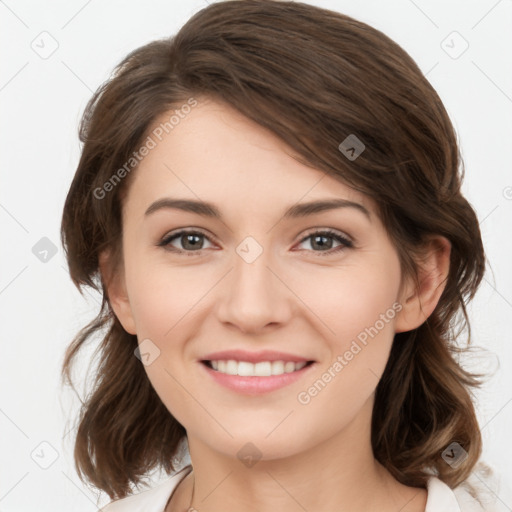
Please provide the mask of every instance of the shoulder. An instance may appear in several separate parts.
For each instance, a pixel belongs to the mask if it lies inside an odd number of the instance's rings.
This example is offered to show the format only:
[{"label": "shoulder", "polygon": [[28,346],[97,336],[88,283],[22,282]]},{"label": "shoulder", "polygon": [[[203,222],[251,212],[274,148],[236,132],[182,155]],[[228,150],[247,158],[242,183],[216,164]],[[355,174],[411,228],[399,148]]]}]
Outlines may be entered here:
[{"label": "shoulder", "polygon": [[99,510],[99,512],[164,512],[164,508],[170,497],[179,483],[191,470],[189,464],[173,475],[163,480],[153,487],[138,493],[111,502]]},{"label": "shoulder", "polygon": [[502,512],[511,510],[512,500],[512,491],[509,484],[490,466],[480,461],[466,480],[453,489],[436,477],[430,477],[427,488],[428,492],[426,512]]}]

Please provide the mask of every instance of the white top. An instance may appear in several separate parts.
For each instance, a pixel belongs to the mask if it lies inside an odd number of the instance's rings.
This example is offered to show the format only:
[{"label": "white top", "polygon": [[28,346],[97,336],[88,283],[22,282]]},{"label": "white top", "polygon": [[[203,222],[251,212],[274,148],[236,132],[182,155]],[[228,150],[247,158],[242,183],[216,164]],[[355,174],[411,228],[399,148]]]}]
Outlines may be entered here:
[{"label": "white top", "polygon": [[[496,473],[481,463],[476,466],[470,477],[461,484],[452,490],[449,486],[436,477],[430,477],[427,484],[427,500],[425,512],[510,512],[512,508],[512,496],[509,488],[499,485]],[[98,512],[164,512],[166,505],[179,482],[193,469],[188,465],[179,471],[161,482],[152,488],[110,503]],[[506,491],[506,496],[500,491]]]}]

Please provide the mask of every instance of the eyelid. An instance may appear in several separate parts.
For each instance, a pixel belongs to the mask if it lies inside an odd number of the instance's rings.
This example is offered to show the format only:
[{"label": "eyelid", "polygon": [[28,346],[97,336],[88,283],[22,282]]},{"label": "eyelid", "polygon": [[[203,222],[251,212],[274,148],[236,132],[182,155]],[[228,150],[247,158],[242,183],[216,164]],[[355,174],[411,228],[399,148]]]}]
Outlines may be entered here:
[{"label": "eyelid", "polygon": [[300,239],[300,243],[309,237],[314,234],[327,234],[334,237],[339,237],[343,239],[351,244],[354,244],[354,239],[350,236],[344,232],[333,228],[311,228],[311,230],[307,230],[305,235]]}]

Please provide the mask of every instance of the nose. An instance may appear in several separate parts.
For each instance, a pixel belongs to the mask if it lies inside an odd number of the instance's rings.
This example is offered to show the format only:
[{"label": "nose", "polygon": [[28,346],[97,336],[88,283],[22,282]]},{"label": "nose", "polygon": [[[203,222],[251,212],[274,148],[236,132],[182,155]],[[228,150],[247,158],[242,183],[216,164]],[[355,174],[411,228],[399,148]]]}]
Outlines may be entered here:
[{"label": "nose", "polygon": [[219,290],[217,315],[220,322],[234,326],[244,333],[257,333],[272,326],[276,327],[287,322],[292,315],[293,307],[293,294],[287,286],[284,278],[272,263],[267,251],[263,251],[255,260],[250,263],[238,254],[234,254],[234,267],[224,280]]}]

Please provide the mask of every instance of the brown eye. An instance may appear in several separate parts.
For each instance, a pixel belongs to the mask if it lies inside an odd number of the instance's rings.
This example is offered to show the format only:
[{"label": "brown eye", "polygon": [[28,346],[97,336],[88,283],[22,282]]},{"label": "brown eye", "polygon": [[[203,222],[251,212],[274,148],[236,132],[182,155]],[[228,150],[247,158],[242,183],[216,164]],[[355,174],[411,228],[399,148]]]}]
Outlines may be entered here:
[{"label": "brown eye", "polygon": [[[198,252],[205,248],[204,245],[204,241],[209,239],[203,233],[196,231],[189,231],[183,230],[167,236],[157,245],[165,247],[168,250],[180,252]],[[172,244],[177,242],[182,247],[176,247]]]},{"label": "brown eye", "polygon": [[[344,249],[353,247],[353,243],[347,238],[339,233],[329,230],[319,231],[311,233],[300,241],[301,244],[310,239],[310,247],[313,252],[322,253],[318,255],[331,254],[340,251]],[[337,241],[340,245],[333,248],[333,244]]]}]

